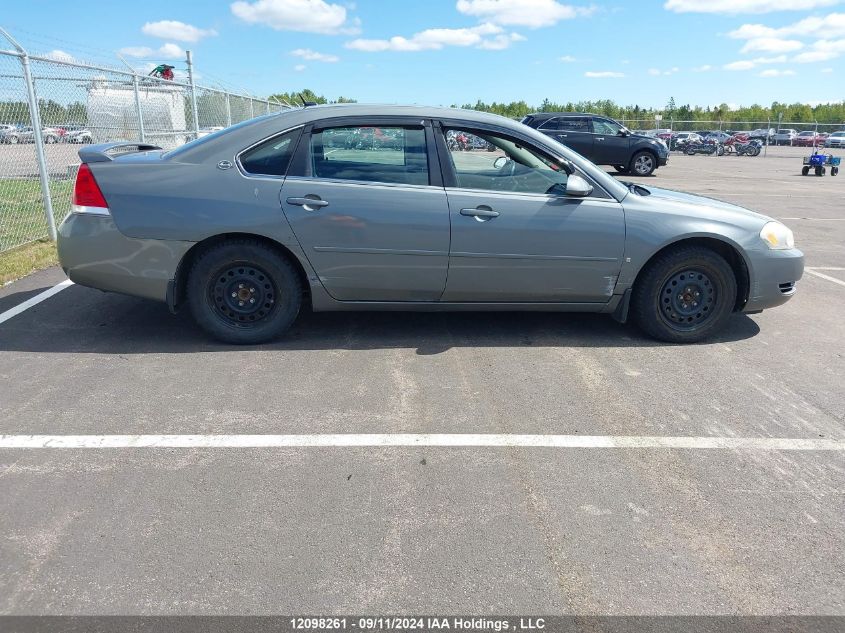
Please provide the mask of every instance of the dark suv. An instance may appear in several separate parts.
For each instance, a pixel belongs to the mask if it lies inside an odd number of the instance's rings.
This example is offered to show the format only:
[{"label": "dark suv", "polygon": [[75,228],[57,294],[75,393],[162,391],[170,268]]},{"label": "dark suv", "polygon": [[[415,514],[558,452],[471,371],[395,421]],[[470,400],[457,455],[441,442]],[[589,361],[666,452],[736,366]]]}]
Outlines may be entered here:
[{"label": "dark suv", "polygon": [[623,173],[630,172],[639,176],[651,175],[657,167],[666,165],[669,153],[667,147],[655,138],[633,134],[624,126],[610,118],[592,114],[557,112],[531,114],[523,118],[522,123],[539,130],[579,153],[594,163],[600,165],[611,165],[618,171]]}]

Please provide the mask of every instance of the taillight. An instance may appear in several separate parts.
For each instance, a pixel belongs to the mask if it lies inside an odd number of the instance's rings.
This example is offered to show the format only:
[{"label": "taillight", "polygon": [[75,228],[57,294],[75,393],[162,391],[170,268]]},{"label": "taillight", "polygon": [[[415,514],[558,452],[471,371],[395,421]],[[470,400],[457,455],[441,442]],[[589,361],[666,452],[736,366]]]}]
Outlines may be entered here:
[{"label": "taillight", "polygon": [[79,166],[72,197],[72,212],[80,214],[110,215],[106,201],[99,186],[96,181],[90,168],[87,164],[84,163]]}]

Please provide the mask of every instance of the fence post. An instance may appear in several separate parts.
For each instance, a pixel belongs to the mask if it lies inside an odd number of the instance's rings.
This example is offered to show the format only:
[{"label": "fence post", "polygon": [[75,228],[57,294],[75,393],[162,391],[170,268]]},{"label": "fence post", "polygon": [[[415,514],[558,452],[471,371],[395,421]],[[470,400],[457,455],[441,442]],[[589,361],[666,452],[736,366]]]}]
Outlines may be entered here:
[{"label": "fence post", "polygon": [[270,114],[271,112],[269,99],[266,102],[266,114]]},{"label": "fence post", "polygon": [[186,52],[186,60],[188,72],[190,89],[191,89],[191,102],[193,118],[193,124],[195,136],[194,138],[199,138],[198,109],[196,95],[196,88],[194,78],[192,58],[192,52],[188,49]]},{"label": "fence post", "polygon": [[249,99],[250,109],[250,118],[254,118],[255,114],[254,113],[254,103],[252,97],[248,96],[246,97]]},{"label": "fence post", "polygon": [[227,127],[232,125],[231,109],[230,98],[230,94],[227,92],[225,92],[226,114]]},{"label": "fence post", "polygon": [[31,121],[33,129],[35,149],[39,172],[39,178],[49,235],[52,241],[56,241],[57,235],[53,212],[47,164],[44,152],[43,141],[43,135],[35,87],[31,72],[29,56],[26,50],[0,26],[0,34],[4,35],[20,54],[24,77],[27,89],[27,95]]},{"label": "fence post", "polygon": [[138,74],[133,74],[133,83],[135,104],[137,113],[139,134],[139,139],[141,143],[146,143],[144,122],[139,90],[139,85]]}]

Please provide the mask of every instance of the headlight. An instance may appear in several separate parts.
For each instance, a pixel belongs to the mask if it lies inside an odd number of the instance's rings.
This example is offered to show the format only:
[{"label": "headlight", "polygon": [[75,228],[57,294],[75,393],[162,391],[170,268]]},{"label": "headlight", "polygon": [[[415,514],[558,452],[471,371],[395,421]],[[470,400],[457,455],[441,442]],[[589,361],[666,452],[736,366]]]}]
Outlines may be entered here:
[{"label": "headlight", "polygon": [[760,237],[770,249],[777,250],[793,249],[795,245],[793,232],[787,227],[779,222],[773,221],[767,223],[760,232]]}]

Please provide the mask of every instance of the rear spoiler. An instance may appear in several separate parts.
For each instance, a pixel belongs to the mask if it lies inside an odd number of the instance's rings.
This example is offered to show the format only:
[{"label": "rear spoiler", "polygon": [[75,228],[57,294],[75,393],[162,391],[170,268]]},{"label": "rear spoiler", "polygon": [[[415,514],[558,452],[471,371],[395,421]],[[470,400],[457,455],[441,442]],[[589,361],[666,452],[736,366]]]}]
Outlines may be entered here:
[{"label": "rear spoiler", "polygon": [[117,156],[131,153],[158,150],[163,148],[154,145],[136,142],[111,142],[109,143],[97,144],[81,148],[78,153],[82,163],[91,163],[111,161]]}]

